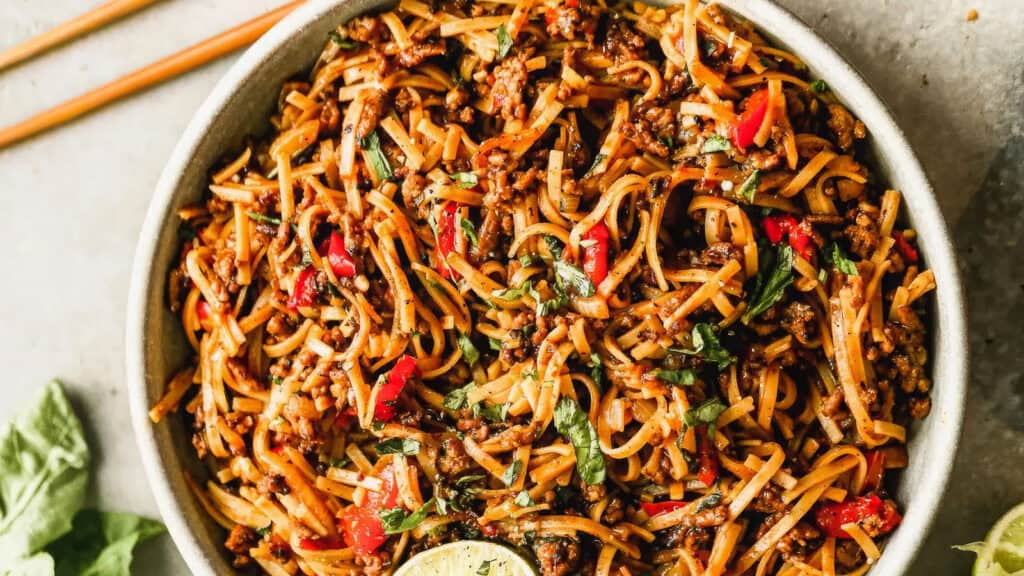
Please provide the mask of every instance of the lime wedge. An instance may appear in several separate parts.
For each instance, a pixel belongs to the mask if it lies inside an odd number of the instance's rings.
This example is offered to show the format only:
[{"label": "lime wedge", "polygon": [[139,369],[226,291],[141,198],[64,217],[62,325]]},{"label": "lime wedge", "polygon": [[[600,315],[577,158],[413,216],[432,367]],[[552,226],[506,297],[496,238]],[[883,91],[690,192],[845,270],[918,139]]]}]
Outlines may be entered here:
[{"label": "lime wedge", "polygon": [[399,567],[393,576],[535,576],[536,572],[531,563],[508,547],[486,541],[460,541],[429,549],[412,557]]},{"label": "lime wedge", "polygon": [[974,576],[1024,576],[1024,504],[1020,504],[1005,514],[991,529],[984,542],[969,544],[956,548],[977,553],[973,571]]}]

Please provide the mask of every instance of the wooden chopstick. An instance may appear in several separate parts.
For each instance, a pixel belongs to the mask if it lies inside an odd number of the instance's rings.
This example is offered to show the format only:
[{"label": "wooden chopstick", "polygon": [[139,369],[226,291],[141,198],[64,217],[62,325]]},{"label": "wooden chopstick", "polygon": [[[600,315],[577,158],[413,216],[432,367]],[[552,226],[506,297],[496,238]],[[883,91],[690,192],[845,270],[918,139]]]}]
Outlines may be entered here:
[{"label": "wooden chopstick", "polygon": [[283,6],[130,74],[75,98],[10,127],[0,130],[0,149],[80,116],[133,93],[163,82],[254,42],[275,24],[305,0],[295,0]]},{"label": "wooden chopstick", "polygon": [[158,0],[112,0],[100,6],[67,22],[61,24],[42,34],[10,48],[0,53],[0,71],[30,58],[55,46],[96,29],[141,9],[153,3]]}]

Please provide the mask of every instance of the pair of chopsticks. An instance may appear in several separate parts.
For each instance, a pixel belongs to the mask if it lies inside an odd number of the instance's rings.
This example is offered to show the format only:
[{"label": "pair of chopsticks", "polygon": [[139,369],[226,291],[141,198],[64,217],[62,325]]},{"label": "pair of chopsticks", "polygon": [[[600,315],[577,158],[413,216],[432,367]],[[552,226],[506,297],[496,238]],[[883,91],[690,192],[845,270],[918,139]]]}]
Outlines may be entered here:
[{"label": "pair of chopsticks", "polygon": [[[293,0],[292,2],[127,75],[14,125],[0,130],[0,149],[69,121],[129,95],[166,81],[252,43],[305,0]],[[98,8],[8,50],[0,53],[0,70],[13,66],[49,49],[148,6],[157,0],[111,0]]]}]

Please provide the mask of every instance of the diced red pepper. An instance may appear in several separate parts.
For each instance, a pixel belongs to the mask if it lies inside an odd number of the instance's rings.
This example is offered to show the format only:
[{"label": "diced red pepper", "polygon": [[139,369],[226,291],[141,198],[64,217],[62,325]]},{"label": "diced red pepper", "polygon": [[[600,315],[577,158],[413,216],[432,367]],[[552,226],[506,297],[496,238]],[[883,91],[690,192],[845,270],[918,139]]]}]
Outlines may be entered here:
[{"label": "diced red pepper", "polygon": [[779,243],[786,237],[790,246],[805,259],[810,259],[814,249],[813,239],[813,231],[810,223],[805,220],[796,220],[793,216],[786,214],[766,216],[762,222],[762,226],[768,239],[773,243]]},{"label": "diced red pepper", "polygon": [[349,429],[355,421],[357,414],[355,408],[349,405],[346,409],[338,413],[334,420],[335,425],[343,429]]},{"label": "diced red pepper", "polygon": [[583,239],[586,243],[583,249],[583,269],[594,285],[600,284],[606,277],[608,273],[609,230],[603,222],[598,222],[583,235]]},{"label": "diced red pepper", "polygon": [[894,234],[895,245],[904,258],[911,263],[916,263],[919,259],[918,251],[907,241],[902,232],[897,231]]},{"label": "diced red pepper", "polygon": [[485,537],[492,538],[498,536],[498,527],[493,523],[489,523],[480,525],[481,532]]},{"label": "diced red pepper", "polygon": [[455,220],[461,204],[454,201],[448,201],[442,206],[441,215],[437,227],[437,242],[435,248],[437,261],[436,266],[439,273],[445,278],[458,277],[457,273],[447,264],[447,255],[456,250],[456,242],[458,226]]},{"label": "diced red pepper", "polygon": [[875,450],[867,453],[866,457],[867,463],[867,469],[864,482],[861,491],[864,492],[874,492],[880,488],[883,480],[884,470],[885,453],[880,450]]},{"label": "diced red pepper", "polygon": [[384,531],[379,515],[379,510],[393,508],[397,505],[399,497],[397,483],[394,478],[394,470],[388,465],[377,475],[382,481],[382,488],[380,492],[368,491],[365,502],[362,506],[351,505],[341,511],[339,515],[344,531],[344,540],[347,545],[353,548],[356,554],[363,555],[373,554],[386,542],[387,536]]},{"label": "diced red pepper", "polygon": [[739,148],[744,149],[754,143],[754,139],[765,117],[768,106],[768,89],[761,89],[748,97],[745,103],[743,112],[738,117],[732,128],[732,140],[734,145]]},{"label": "diced red pepper", "polygon": [[875,535],[887,534],[896,528],[902,519],[895,507],[890,501],[884,501],[874,493],[842,502],[825,504],[818,507],[815,514],[815,518],[818,525],[827,536],[843,539],[851,539],[850,535],[841,527],[846,524],[862,522],[873,516],[879,520],[873,531]]},{"label": "diced red pepper", "polygon": [[288,308],[295,310],[300,307],[307,307],[312,305],[317,297],[318,291],[315,280],[316,272],[315,268],[309,265],[300,272],[296,281],[293,292],[288,301]]},{"label": "diced red pepper", "polygon": [[279,444],[270,448],[270,452],[271,452],[278,455],[282,453],[284,448],[284,444]]},{"label": "diced red pepper", "polygon": [[312,551],[319,551],[340,549],[345,547],[345,543],[342,537],[338,536],[326,536],[328,537],[302,538],[299,539],[299,548],[303,550]]},{"label": "diced red pepper", "polygon": [[675,510],[687,506],[687,502],[676,501],[650,502],[641,502],[640,505],[644,512],[649,516],[653,516]]},{"label": "diced red pepper", "polygon": [[213,312],[212,308],[208,302],[204,300],[198,300],[196,304],[196,312],[199,323],[203,330],[209,332],[213,330],[214,326],[212,320]]},{"label": "diced red pepper", "polygon": [[327,246],[326,253],[328,262],[333,272],[336,277],[352,277],[356,275],[356,269],[355,262],[345,246],[344,237],[337,232],[332,231]]},{"label": "diced red pepper", "polygon": [[718,477],[719,469],[719,465],[717,455],[717,451],[704,429],[698,429],[698,470],[697,479],[707,486],[712,486]]},{"label": "diced red pepper", "polygon": [[396,363],[387,376],[377,395],[374,414],[375,420],[386,422],[394,418],[396,414],[395,403],[411,378],[420,376],[420,372],[417,366],[415,358],[404,354]]}]

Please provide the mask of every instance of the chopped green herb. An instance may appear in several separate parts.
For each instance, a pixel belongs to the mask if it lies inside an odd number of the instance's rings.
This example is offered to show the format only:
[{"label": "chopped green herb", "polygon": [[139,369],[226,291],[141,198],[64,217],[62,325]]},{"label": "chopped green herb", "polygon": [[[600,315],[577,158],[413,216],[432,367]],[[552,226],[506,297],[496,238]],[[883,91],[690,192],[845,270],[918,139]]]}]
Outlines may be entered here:
[{"label": "chopped green herb", "polygon": [[342,37],[338,32],[334,31],[328,32],[328,36],[331,41],[342,49],[349,50],[357,47],[359,43]]},{"label": "chopped green herb", "polygon": [[586,177],[592,174],[603,161],[607,158],[606,154],[599,153],[595,157],[593,163],[584,175]]},{"label": "chopped green herb", "polygon": [[675,148],[675,144],[674,139],[670,136],[666,136],[664,137],[659,137],[659,141],[665,145],[670,151]]},{"label": "chopped green herb", "polygon": [[595,383],[599,390],[603,390],[604,366],[602,357],[594,351],[592,351],[589,357],[587,366],[591,368],[590,373],[591,378]]},{"label": "chopped green herb", "polygon": [[463,358],[469,366],[474,366],[478,361],[480,356],[479,352],[469,337],[463,333],[459,333],[457,337],[457,344],[462,353]]},{"label": "chopped green herb", "polygon": [[573,399],[562,396],[554,409],[554,421],[556,429],[561,435],[567,438],[574,447],[577,471],[582,479],[589,485],[601,484],[606,478],[606,465],[597,434],[587,415]]},{"label": "chopped green herb", "polygon": [[484,560],[481,564],[476,571],[476,576],[489,576],[491,569],[491,565],[494,560]]},{"label": "chopped green herb", "polygon": [[331,459],[328,463],[330,467],[339,468],[343,468],[352,462],[349,457],[345,456],[346,457]]},{"label": "chopped green herb", "polygon": [[845,274],[852,276],[858,276],[859,274],[855,263],[846,256],[838,243],[833,242],[824,253],[826,262],[832,265]]},{"label": "chopped green herb", "polygon": [[505,58],[511,50],[513,43],[513,41],[504,24],[503,24],[498,27],[496,34],[497,38],[497,59],[501,60]]},{"label": "chopped green herb", "polygon": [[462,218],[460,221],[460,225],[465,234],[466,234],[467,238],[473,246],[479,246],[479,240],[474,226],[472,222],[468,219]]},{"label": "chopped green herb", "polygon": [[515,497],[514,502],[517,506],[524,507],[529,507],[535,504],[527,491],[523,490]]},{"label": "chopped green herb", "polygon": [[419,441],[409,438],[392,438],[381,441],[374,447],[378,453],[382,455],[387,454],[393,454],[414,455],[419,453],[421,445]]},{"label": "chopped green herb", "polygon": [[522,469],[522,461],[518,460],[514,460],[504,471],[501,477],[503,484],[507,487],[512,485],[516,481]]},{"label": "chopped green herb", "polygon": [[686,426],[693,428],[714,423],[721,413],[725,411],[728,407],[717,397],[710,397],[697,406],[686,411],[683,419]]},{"label": "chopped green herb", "polygon": [[583,270],[576,266],[561,260],[554,261],[554,269],[556,277],[560,285],[564,288],[572,288],[576,295],[583,297],[588,297],[592,296],[596,293],[596,289],[593,283]]},{"label": "chopped green herb", "polygon": [[722,494],[717,491],[704,497],[697,506],[695,513],[698,513],[715,507],[719,505],[722,499]]},{"label": "chopped green herb", "polygon": [[759,185],[761,181],[761,174],[760,170],[754,170],[742,184],[738,190],[738,195],[743,198],[749,203],[753,203]]},{"label": "chopped green herb", "polygon": [[522,267],[527,267],[539,262],[542,262],[542,259],[537,255],[529,254],[519,256],[519,261]]},{"label": "chopped green herb", "polygon": [[478,404],[474,404],[474,416],[481,416],[490,422],[496,423],[505,421],[507,417],[509,406],[508,404],[501,404],[489,406]]},{"label": "chopped green herb", "polygon": [[464,487],[471,484],[484,480],[487,476],[480,474],[471,474],[460,477],[456,480],[455,485],[457,487]]},{"label": "chopped green herb", "polygon": [[490,350],[498,352],[501,352],[502,348],[502,344],[501,341],[492,337],[488,337],[488,342]]},{"label": "chopped green herb", "polygon": [[532,281],[527,281],[515,288],[510,288],[492,293],[493,296],[502,300],[509,301],[513,301],[530,294],[533,290]]},{"label": "chopped green herb", "polygon": [[371,165],[379,180],[383,181],[391,179],[393,175],[389,162],[381,149],[380,140],[376,130],[364,137],[360,143],[361,147],[367,151]]},{"label": "chopped green herb", "polygon": [[759,273],[754,294],[747,309],[742,318],[743,324],[747,323],[776,304],[783,296],[787,287],[793,282],[793,251],[790,245],[779,245],[775,259],[774,265],[762,269],[771,269],[766,279],[764,274]]},{"label": "chopped green herb", "polygon": [[467,406],[468,402],[467,397],[469,391],[476,386],[473,382],[462,387],[452,390],[445,395],[443,402],[444,407],[450,410],[459,410]]},{"label": "chopped green herb", "polygon": [[650,372],[656,377],[666,382],[679,386],[692,386],[696,381],[696,374],[693,369],[670,370],[664,369],[657,369]]},{"label": "chopped green herb", "polygon": [[272,527],[272,523],[256,530],[257,534],[262,538],[266,536],[271,533]]},{"label": "chopped green herb", "polygon": [[478,185],[478,178],[476,174],[471,172],[460,172],[453,175],[458,187],[467,189],[472,188]]},{"label": "chopped green herb", "polygon": [[818,282],[822,284],[824,284],[827,280],[828,276],[827,272],[824,268],[820,268],[818,274]]},{"label": "chopped green herb", "polygon": [[811,88],[818,93],[823,93],[830,89],[829,88],[825,81],[821,79],[816,79],[810,83]]},{"label": "chopped green herb", "polygon": [[411,514],[407,514],[403,508],[399,507],[388,509],[383,509],[378,512],[385,534],[391,535],[401,533],[416,528],[429,514],[431,509],[435,507],[436,499],[432,497],[417,510]]},{"label": "chopped green herb", "polygon": [[698,323],[693,328],[691,334],[693,349],[669,349],[673,351],[691,355],[701,355],[706,361],[715,363],[720,371],[736,360],[721,344],[712,326],[707,323]]},{"label": "chopped green herb", "polygon": [[702,154],[726,151],[732,149],[732,144],[728,139],[717,134],[713,134],[705,140],[700,150]]},{"label": "chopped green herb", "polygon": [[702,43],[702,48],[705,55],[709,57],[713,56],[717,50],[718,44],[712,40],[708,39]]},{"label": "chopped green herb", "polygon": [[278,386],[282,384],[283,383],[283,379],[281,377],[277,376],[271,376],[271,381],[273,385]]},{"label": "chopped green herb", "polygon": [[283,222],[279,219],[254,212],[247,212],[247,215],[253,220],[258,222],[262,222],[279,226]]},{"label": "chopped green herb", "polygon": [[564,245],[556,237],[549,235],[544,235],[543,237],[546,244],[554,259],[560,259],[564,249]]},{"label": "chopped green herb", "polygon": [[525,378],[529,378],[535,381],[539,378],[536,370],[521,370],[520,376]]}]

